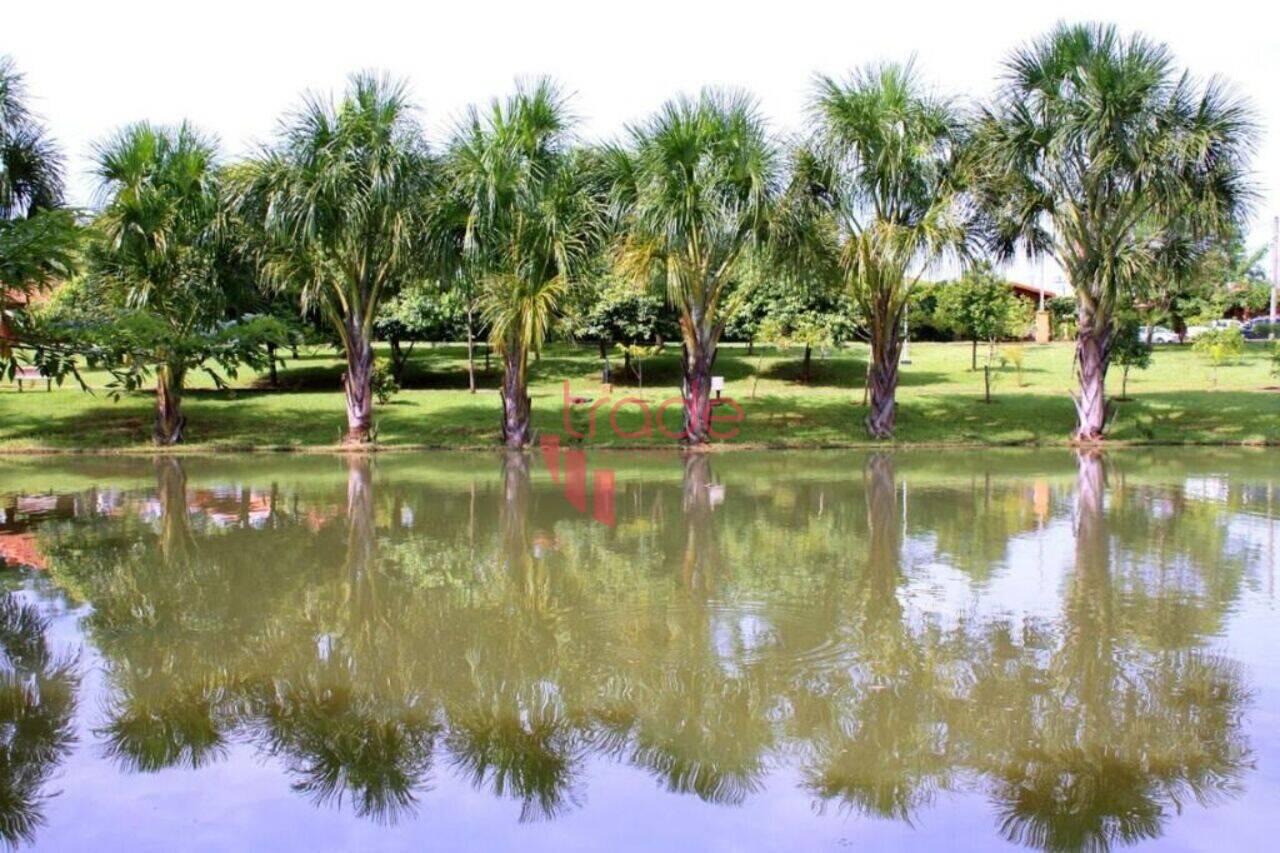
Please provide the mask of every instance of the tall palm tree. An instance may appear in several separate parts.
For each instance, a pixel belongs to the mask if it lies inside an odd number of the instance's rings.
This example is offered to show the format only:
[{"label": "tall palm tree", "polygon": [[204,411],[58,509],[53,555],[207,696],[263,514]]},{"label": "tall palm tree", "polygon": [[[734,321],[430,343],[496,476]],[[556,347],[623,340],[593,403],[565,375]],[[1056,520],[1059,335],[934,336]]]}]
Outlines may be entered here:
[{"label": "tall palm tree", "polygon": [[142,122],[127,127],[95,148],[95,173],[100,182],[98,191],[102,210],[95,224],[103,237],[93,254],[97,276],[117,288],[125,307],[140,310],[161,325],[145,335],[161,343],[156,372],[156,416],[153,435],[157,444],[168,445],[181,441],[185,422],[181,407],[184,377],[192,362],[182,343],[221,316],[224,302],[217,279],[213,245],[213,230],[218,204],[217,143],[186,123],[171,129]]},{"label": "tall palm tree", "polygon": [[300,109],[283,120],[276,143],[231,171],[231,208],[246,225],[266,278],[277,287],[299,291],[304,308],[317,307],[332,325],[347,358],[344,385],[347,413],[346,443],[363,444],[372,440],[373,331],[380,305],[400,287],[423,276],[427,260],[420,237],[426,200],[433,190],[436,166],[426,147],[404,84],[369,73],[354,74],[341,101],[307,95]]},{"label": "tall palm tree", "polygon": [[505,446],[519,449],[531,441],[531,403],[527,389],[529,354],[540,349],[568,286],[591,253],[600,232],[600,203],[587,178],[583,156],[571,149],[573,120],[563,94],[553,82],[543,79],[521,87],[505,101],[494,101],[486,114],[472,108],[455,133],[446,161],[451,198],[441,219],[445,231],[453,235],[461,276],[474,276],[480,283],[482,307],[493,347],[504,361],[502,435]]},{"label": "tall palm tree", "polygon": [[665,288],[670,303],[679,311],[682,341],[683,440],[690,444],[705,444],[710,438],[710,384],[718,343],[726,321],[723,299],[750,251],[764,238],[777,192],[777,151],[754,99],[742,93],[705,90],[698,98],[680,97],[668,102],[646,121],[629,129],[628,144],[609,150],[605,159],[612,172],[614,205],[620,228],[619,266],[623,274],[643,282],[656,277]]},{"label": "tall palm tree", "polygon": [[903,319],[911,289],[932,263],[949,254],[967,254],[973,231],[964,210],[957,168],[966,138],[959,113],[951,101],[928,92],[911,63],[876,65],[857,70],[844,80],[819,77],[811,101],[811,141],[794,152],[788,189],[773,243],[798,264],[830,269],[843,278],[868,325],[870,341],[868,433],[875,438],[889,438],[895,429]]},{"label": "tall palm tree", "polygon": [[27,103],[28,95],[23,77],[9,57],[0,55],[0,219],[10,219],[61,206],[63,193],[63,161],[61,153],[43,125],[32,113]]},{"label": "tall palm tree", "polygon": [[1001,90],[977,121],[974,162],[985,207],[993,214],[995,248],[1006,257],[1019,249],[1051,255],[1063,269],[1079,303],[1076,360],[1079,382],[1076,440],[1101,440],[1106,422],[1105,379],[1110,356],[1116,306],[1156,264],[1166,232],[1210,236],[1223,234],[1240,218],[1252,196],[1246,164],[1257,133],[1250,108],[1217,78],[1202,85],[1178,70],[1167,47],[1138,35],[1124,39],[1113,26],[1091,24],[1063,25],[1009,56]]},{"label": "tall palm tree", "polygon": [[[23,297],[70,274],[76,264],[79,232],[73,213],[63,208],[63,157],[42,123],[30,112],[25,81],[9,57],[0,56],[0,284],[5,290],[0,296],[0,347],[7,358],[13,333],[10,314],[12,297]],[[25,300],[16,299],[19,308]]]}]

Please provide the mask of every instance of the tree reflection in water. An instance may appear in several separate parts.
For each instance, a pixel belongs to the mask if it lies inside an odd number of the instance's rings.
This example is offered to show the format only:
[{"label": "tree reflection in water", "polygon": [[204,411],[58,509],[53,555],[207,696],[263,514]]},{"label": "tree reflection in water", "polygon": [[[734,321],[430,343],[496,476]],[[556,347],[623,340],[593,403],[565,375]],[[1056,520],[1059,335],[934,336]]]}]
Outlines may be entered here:
[{"label": "tree reflection in water", "polygon": [[[329,479],[284,495],[271,483],[268,515],[251,524],[245,512],[214,525],[176,458],[158,464],[154,524],[131,512],[49,527],[43,539],[54,579],[94,604],[85,627],[107,664],[111,698],[99,736],[126,770],[201,767],[241,741],[277,758],[299,793],[385,823],[408,817],[445,775],[519,804],[521,820],[551,820],[585,803],[592,762],[608,760],[639,768],[664,789],[734,806],[766,790],[773,770],[793,766],[819,807],[912,822],[943,792],[977,792],[991,800],[997,831],[1008,840],[1046,849],[1097,848],[1155,838],[1187,802],[1210,804],[1237,792],[1252,759],[1240,722],[1250,694],[1239,666],[1204,649],[1241,589],[1244,564],[1225,552],[1222,512],[1170,501],[1167,511],[1198,519],[1201,535],[1174,536],[1142,509],[1167,496],[1135,481],[1111,485],[1103,456],[1081,452],[1072,479],[1050,488],[997,474],[931,477],[882,452],[861,460],[861,477],[826,469],[718,481],[712,455],[688,454],[674,471],[619,485],[616,529],[577,515],[532,473],[528,455],[503,454],[496,470],[439,480],[383,475],[367,455],[344,458],[345,493]],[[1075,554],[1055,618],[925,612],[912,604],[906,590],[921,574],[903,555],[928,544],[980,591],[1000,572],[1012,537],[1071,519]],[[1002,540],[971,549],[962,540],[975,515],[990,514],[982,533]]]},{"label": "tree reflection in water", "polygon": [[49,794],[45,788],[58,766],[69,753],[75,740],[72,725],[78,679],[74,658],[54,654],[47,636],[47,624],[34,606],[23,602],[12,592],[0,595],[0,842],[13,846],[34,840],[36,830],[44,822],[43,805]]}]

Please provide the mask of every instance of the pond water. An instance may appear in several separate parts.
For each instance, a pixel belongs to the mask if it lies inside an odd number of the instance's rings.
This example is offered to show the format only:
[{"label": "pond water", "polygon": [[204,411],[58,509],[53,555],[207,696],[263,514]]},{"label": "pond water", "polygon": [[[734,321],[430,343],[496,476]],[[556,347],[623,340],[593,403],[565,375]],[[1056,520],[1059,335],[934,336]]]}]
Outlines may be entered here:
[{"label": "pond water", "polygon": [[1280,547],[1280,455],[1242,450],[1077,453],[1059,450],[990,452],[679,454],[385,455],[375,457],[69,458],[0,460],[0,841],[43,849],[555,849],[1074,848],[1263,849],[1280,833],[1280,628],[1276,584]]}]

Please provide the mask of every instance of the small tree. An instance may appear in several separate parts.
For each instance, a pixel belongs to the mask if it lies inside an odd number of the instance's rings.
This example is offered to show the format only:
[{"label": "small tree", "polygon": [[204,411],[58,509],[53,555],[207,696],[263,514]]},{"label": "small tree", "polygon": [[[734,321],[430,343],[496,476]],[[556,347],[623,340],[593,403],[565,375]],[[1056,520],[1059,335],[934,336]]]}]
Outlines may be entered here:
[{"label": "small tree", "polygon": [[1244,352],[1244,339],[1241,330],[1233,327],[1221,329],[1209,329],[1195,338],[1192,349],[1212,366],[1214,388],[1218,383],[1218,369],[1225,364],[1237,362]]},{"label": "small tree", "polygon": [[390,350],[390,373],[397,383],[403,383],[407,365],[416,343],[451,340],[465,337],[466,327],[464,296],[456,290],[442,293],[435,282],[423,282],[407,288],[386,303],[375,324],[375,332],[379,338],[388,342]]},{"label": "small tree", "polygon": [[784,279],[777,279],[763,291],[769,296],[767,318],[760,326],[759,338],[782,349],[803,347],[800,380],[807,385],[812,379],[812,354],[814,349],[825,350],[840,346],[854,338],[856,309],[847,292],[824,292],[816,288],[788,282]]},{"label": "small tree", "polygon": [[[609,347],[614,344],[629,345],[658,340],[678,334],[678,328],[671,311],[660,296],[632,283],[611,276],[600,281],[598,289],[591,292],[592,302],[573,325],[571,330],[576,337],[594,340],[598,344],[601,358],[607,362]],[[625,346],[619,346],[624,355],[624,369],[630,369],[630,350]]]},{"label": "small tree", "polygon": [[152,370],[156,379],[156,415],[153,433],[156,444],[169,445],[182,441],[185,422],[182,405],[185,376],[193,369],[206,369],[220,385],[222,376],[206,365],[212,360],[231,373],[240,361],[266,364],[266,340],[285,340],[285,329],[267,319],[234,322],[227,319],[228,297],[219,274],[221,267],[214,227],[217,212],[219,172],[214,141],[185,123],[173,129],[141,123],[129,126],[96,149],[96,170],[104,206],[93,227],[97,237],[91,248],[92,297],[106,307],[100,322],[78,330],[68,343],[81,345],[87,358],[115,369],[119,387],[133,391]]},{"label": "small tree", "polygon": [[988,265],[982,264],[966,272],[960,280],[943,284],[936,289],[935,322],[938,326],[951,329],[955,334],[972,342],[971,369],[977,371],[977,356],[979,340],[988,344],[988,364],[994,356],[995,343],[1001,339],[1022,336],[1030,322],[1026,304],[1015,295],[1009,284]]},{"label": "small tree", "polygon": [[1142,331],[1136,316],[1126,316],[1118,323],[1112,345],[1112,363],[1120,367],[1122,371],[1121,400],[1127,399],[1127,379],[1131,369],[1147,370],[1151,365],[1152,347],[1142,336]]}]

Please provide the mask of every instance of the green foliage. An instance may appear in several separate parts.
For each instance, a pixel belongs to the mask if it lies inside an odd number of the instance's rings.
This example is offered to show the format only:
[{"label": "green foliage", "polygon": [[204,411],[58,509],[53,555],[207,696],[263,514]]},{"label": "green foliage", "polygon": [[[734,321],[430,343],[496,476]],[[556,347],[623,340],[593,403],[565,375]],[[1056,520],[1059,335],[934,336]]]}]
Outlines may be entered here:
[{"label": "green foliage", "polygon": [[1030,308],[1025,301],[1017,297],[1008,283],[989,266],[984,264],[967,271],[961,279],[936,286],[934,321],[937,326],[950,329],[962,339],[992,343],[1003,339],[1024,337],[1030,325]]},{"label": "green foliage", "polygon": [[752,274],[734,289],[727,302],[726,335],[737,340],[752,340],[782,346],[810,344],[821,347],[839,346],[854,339],[858,331],[860,316],[850,294],[837,283],[805,278],[797,279],[784,273],[752,265]]},{"label": "green foliage", "polygon": [[[32,113],[27,103],[29,98],[24,79],[8,56],[0,56],[0,221],[31,216],[41,211],[61,207],[63,191],[63,163],[61,153],[43,125]],[[6,279],[6,284],[13,285],[14,281]]]},{"label": "green foliage", "polygon": [[1244,351],[1245,340],[1239,328],[1230,327],[1217,329],[1209,329],[1196,336],[1191,349],[1213,367],[1213,382],[1216,387],[1218,380],[1218,368],[1227,364],[1238,363]]},{"label": "green foliage", "polygon": [[74,274],[80,266],[81,254],[82,230],[73,213],[67,210],[42,210],[28,217],[11,219],[0,217],[0,280],[8,289],[25,295],[44,290]]},{"label": "green foliage", "polygon": [[390,359],[377,358],[374,362],[371,378],[371,389],[380,405],[385,405],[401,390]]},{"label": "green foliage", "polygon": [[1150,367],[1153,348],[1143,339],[1140,326],[1135,322],[1123,322],[1118,325],[1111,344],[1111,363],[1126,370],[1133,369],[1145,370]]},{"label": "green foliage", "polygon": [[1061,340],[1069,340],[1075,337],[1078,312],[1078,305],[1074,296],[1065,295],[1052,297],[1046,301],[1046,308],[1050,313],[1055,338]]},{"label": "green foliage", "polygon": [[1151,366],[1153,347],[1147,343],[1142,334],[1142,328],[1136,315],[1131,313],[1123,315],[1117,323],[1112,336],[1110,355],[1111,364],[1122,369],[1122,397],[1127,397],[1127,381],[1130,370],[1136,369],[1145,371]]},{"label": "green foliage", "polygon": [[1203,332],[1194,339],[1192,350],[1215,366],[1237,362],[1244,352],[1244,336],[1239,328],[1230,327],[1218,329],[1210,329]]},{"label": "green foliage", "polygon": [[605,343],[632,343],[677,337],[679,333],[677,322],[659,295],[620,278],[610,276],[602,279],[597,290],[590,291],[591,302],[569,327],[573,336],[581,339],[599,341]]},{"label": "green foliage", "polygon": [[453,341],[466,339],[465,314],[460,295],[452,291],[441,291],[433,281],[406,288],[386,302],[375,324],[377,338],[384,340],[411,341]]},{"label": "green foliage", "polygon": [[1021,345],[1012,345],[1001,348],[999,356],[1000,364],[1002,368],[1011,366],[1015,371],[1019,387],[1024,385],[1024,378],[1025,348]]}]

